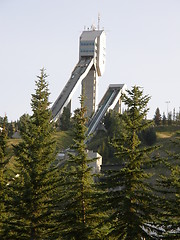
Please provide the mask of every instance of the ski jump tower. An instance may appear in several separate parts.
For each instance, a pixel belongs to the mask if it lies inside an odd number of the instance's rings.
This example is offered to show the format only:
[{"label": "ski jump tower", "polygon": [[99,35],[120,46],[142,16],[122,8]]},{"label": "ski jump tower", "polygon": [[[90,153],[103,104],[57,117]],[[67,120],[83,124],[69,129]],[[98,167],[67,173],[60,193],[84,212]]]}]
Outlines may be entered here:
[{"label": "ski jump tower", "polygon": [[87,116],[90,117],[97,109],[97,97],[98,81],[98,77],[102,76],[105,68],[106,52],[106,36],[104,30],[96,30],[92,26],[91,30],[83,31],[80,37],[79,48],[79,61],[72,72],[69,80],[53,105],[51,109],[52,111],[53,120],[55,121],[59,118],[63,111],[64,107],[69,107],[71,111],[71,103],[72,97],[77,88],[80,83],[82,86],[81,92],[85,97],[85,105],[87,108]]},{"label": "ski jump tower", "polygon": [[87,115],[90,117],[97,109],[98,84],[98,77],[102,76],[104,72],[105,67],[106,47],[106,38],[105,33],[106,32],[97,30],[99,31],[92,30],[94,31],[84,31],[80,37],[80,59],[88,57],[91,57],[93,60],[93,64],[90,70],[85,78],[83,79],[82,84],[82,93],[85,97],[85,105],[87,108]]},{"label": "ski jump tower", "polygon": [[80,83],[81,85],[81,91],[85,98],[84,103],[87,109],[87,116],[89,117],[88,128],[88,135],[93,134],[97,129],[100,123],[107,112],[112,109],[121,112],[121,96],[126,88],[126,84],[110,84],[107,90],[99,104],[97,104],[98,81],[98,77],[102,76],[105,68],[106,52],[106,36],[104,30],[95,30],[92,26],[92,29],[87,31],[83,31],[80,37],[79,48],[79,61],[72,72],[70,78],[66,84],[64,88],[57,99],[53,105],[51,109],[52,113],[53,121],[55,121],[59,118],[63,111],[64,107],[68,107],[71,111],[71,103],[72,97],[77,88]]}]

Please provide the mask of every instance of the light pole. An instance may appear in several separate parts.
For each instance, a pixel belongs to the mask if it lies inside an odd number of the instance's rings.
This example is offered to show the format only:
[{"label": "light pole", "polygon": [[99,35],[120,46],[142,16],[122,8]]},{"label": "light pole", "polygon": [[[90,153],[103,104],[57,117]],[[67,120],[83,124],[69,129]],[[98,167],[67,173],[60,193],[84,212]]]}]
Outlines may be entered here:
[{"label": "light pole", "polygon": [[166,101],[167,107],[167,119],[168,117],[168,105],[170,102],[171,101]]}]

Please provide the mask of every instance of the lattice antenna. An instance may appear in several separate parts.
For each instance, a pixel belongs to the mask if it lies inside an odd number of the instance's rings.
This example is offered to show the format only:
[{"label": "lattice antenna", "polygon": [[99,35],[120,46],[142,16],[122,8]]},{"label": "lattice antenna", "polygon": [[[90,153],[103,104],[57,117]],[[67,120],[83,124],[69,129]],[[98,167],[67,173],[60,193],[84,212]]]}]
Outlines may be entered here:
[{"label": "lattice antenna", "polygon": [[98,13],[98,30],[100,30],[100,13]]}]

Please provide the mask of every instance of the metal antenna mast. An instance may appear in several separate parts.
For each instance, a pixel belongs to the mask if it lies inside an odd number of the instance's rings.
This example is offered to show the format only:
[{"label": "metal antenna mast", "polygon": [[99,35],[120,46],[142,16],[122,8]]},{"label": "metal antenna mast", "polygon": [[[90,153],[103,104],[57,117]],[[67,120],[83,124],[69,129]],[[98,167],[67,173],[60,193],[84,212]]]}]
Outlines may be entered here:
[{"label": "metal antenna mast", "polygon": [[98,13],[98,30],[100,30],[100,13]]}]

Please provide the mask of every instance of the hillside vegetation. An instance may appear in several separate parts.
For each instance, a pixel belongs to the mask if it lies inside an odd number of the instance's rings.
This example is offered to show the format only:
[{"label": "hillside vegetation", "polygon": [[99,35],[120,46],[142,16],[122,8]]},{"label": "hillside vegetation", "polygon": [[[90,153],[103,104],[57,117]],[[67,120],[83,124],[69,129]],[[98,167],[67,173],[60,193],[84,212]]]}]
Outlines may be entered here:
[{"label": "hillside vegetation", "polygon": [[162,147],[161,146],[161,151],[166,151],[171,150],[171,151],[173,150],[178,153],[180,152],[180,151],[179,147],[176,147],[172,142],[176,136],[177,137],[180,133],[180,126],[159,126],[155,128],[157,137],[157,141],[156,144],[160,144]]},{"label": "hillside vegetation", "polygon": [[[159,127],[155,127],[155,130],[157,138],[156,145],[161,145],[161,147],[159,151],[162,153],[169,150],[174,150],[174,151],[179,153],[180,151],[180,150],[177,146],[177,149],[174,144],[172,144],[173,139],[178,135],[176,134],[180,134],[180,126],[157,126]],[[54,136],[57,142],[57,151],[62,151],[70,147],[72,143],[72,136],[71,131],[59,131],[54,134]],[[99,131],[97,134],[92,140],[89,145],[91,149],[97,150],[98,148],[102,143],[102,142],[106,135],[104,131]],[[9,156],[12,156],[13,152],[13,145],[16,145],[22,140],[18,139],[8,139],[8,152]]]},{"label": "hillside vegetation", "polygon": [[[156,133],[157,139],[155,145],[159,145],[161,147],[156,151],[153,153],[156,155],[160,155],[161,157],[166,156],[166,152],[169,151],[173,151],[177,153],[180,153],[180,151],[179,147],[174,144],[173,145],[173,141],[178,134],[180,134],[180,126],[158,126],[154,128]],[[107,160],[103,155],[104,153],[106,156],[106,149],[108,149],[107,145],[106,145],[104,140],[107,138],[106,133],[107,132],[102,131],[98,131],[97,133],[92,139],[88,146],[89,149],[96,151],[102,154],[103,160],[103,164],[117,164],[112,157]],[[72,135],[71,131],[57,131],[54,135],[55,138],[57,142],[57,152],[60,152],[70,147],[72,143]],[[22,139],[8,139],[8,148],[9,162],[7,166],[8,171],[10,175],[12,170],[14,169],[15,160],[14,162],[13,149],[13,145],[17,145],[21,140]],[[164,164],[159,164],[159,165],[155,167],[156,171],[156,173],[153,177],[154,181],[159,174],[163,174],[167,175],[168,171]],[[154,171],[154,167],[152,170]]]}]

